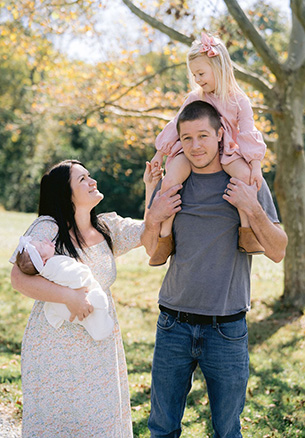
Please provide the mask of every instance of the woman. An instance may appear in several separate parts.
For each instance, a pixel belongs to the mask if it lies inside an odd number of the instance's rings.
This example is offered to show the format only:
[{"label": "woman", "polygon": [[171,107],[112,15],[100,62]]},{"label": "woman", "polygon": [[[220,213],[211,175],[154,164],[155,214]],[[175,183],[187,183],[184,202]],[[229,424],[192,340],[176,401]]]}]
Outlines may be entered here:
[{"label": "woman", "polygon": [[[71,322],[76,316],[81,320],[94,310],[86,297],[86,292],[83,288],[76,291],[66,287],[59,286],[39,276],[30,276],[23,274],[15,264],[12,270],[12,284],[15,289],[36,300],[33,307],[25,332],[22,345],[22,379],[24,403],[23,426],[23,438],[30,438],[66,438],[84,437],[127,438],[132,437],[132,428],[126,365],[121,336],[114,305],[109,288],[116,278],[115,257],[139,245],[145,223],[128,219],[124,219],[113,213],[96,216],[94,208],[103,198],[90,174],[80,162],[72,160],[61,162],[42,178],[40,193],[39,216],[25,233],[36,240],[48,239],[56,243],[57,252],[69,255],[88,265],[108,297],[110,315],[115,322],[112,334],[103,341],[94,341],[82,326],[66,321],[57,331],[47,321],[43,311],[44,301],[63,303],[67,305],[71,313]],[[16,250],[10,261],[15,263]],[[152,178],[145,177],[146,182],[152,183]]]}]

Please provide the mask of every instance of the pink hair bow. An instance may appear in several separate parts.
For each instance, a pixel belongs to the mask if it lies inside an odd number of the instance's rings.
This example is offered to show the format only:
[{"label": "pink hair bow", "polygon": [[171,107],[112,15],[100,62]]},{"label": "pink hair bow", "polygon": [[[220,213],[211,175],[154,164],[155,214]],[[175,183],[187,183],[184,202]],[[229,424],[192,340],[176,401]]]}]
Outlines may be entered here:
[{"label": "pink hair bow", "polygon": [[200,50],[201,53],[207,53],[207,56],[210,57],[218,56],[220,54],[219,53],[215,47],[213,47],[217,45],[213,37],[210,37],[204,33],[202,33],[201,38],[201,43],[202,47]]}]

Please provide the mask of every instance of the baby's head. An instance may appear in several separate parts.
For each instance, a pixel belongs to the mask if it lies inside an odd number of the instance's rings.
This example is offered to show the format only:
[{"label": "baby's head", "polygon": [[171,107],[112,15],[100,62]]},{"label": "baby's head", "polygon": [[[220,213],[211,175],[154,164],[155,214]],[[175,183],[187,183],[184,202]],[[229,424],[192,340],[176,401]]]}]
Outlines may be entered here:
[{"label": "baby's head", "polygon": [[19,242],[18,251],[16,259],[16,263],[22,272],[29,275],[35,275],[40,273],[47,260],[53,256],[55,252],[55,246],[52,242],[47,239],[43,241],[38,241],[32,240],[31,236],[22,236]]}]

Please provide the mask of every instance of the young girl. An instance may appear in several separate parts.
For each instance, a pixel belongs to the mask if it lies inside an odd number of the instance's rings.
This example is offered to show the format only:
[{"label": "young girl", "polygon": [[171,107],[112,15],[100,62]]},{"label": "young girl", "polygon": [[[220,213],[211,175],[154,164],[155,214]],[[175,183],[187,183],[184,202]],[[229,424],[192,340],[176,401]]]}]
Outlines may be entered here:
[{"label": "young girl", "polygon": [[[187,64],[190,82],[193,91],[189,95],[175,118],[170,122],[166,126],[156,139],[156,147],[157,151],[151,162],[152,167],[161,166],[165,155],[169,156],[166,162],[166,174],[162,182],[161,193],[176,184],[184,182],[191,172],[190,164],[183,154],[176,127],[178,115],[186,105],[196,100],[203,100],[214,106],[220,114],[224,133],[221,154],[221,163],[223,168],[230,176],[238,178],[248,184],[256,184],[259,191],[262,183],[261,162],[264,156],[266,148],[261,133],[257,131],[254,125],[252,109],[249,100],[245,94],[239,87],[234,76],[232,63],[228,51],[222,42],[203,33],[200,40],[194,41],[187,55]],[[172,225],[174,217],[172,217],[162,224],[161,232],[158,246],[149,263],[152,267],[164,264],[169,256],[173,251]],[[238,249],[249,254],[263,254],[264,250],[249,225],[248,217],[240,211],[240,224]]]}]

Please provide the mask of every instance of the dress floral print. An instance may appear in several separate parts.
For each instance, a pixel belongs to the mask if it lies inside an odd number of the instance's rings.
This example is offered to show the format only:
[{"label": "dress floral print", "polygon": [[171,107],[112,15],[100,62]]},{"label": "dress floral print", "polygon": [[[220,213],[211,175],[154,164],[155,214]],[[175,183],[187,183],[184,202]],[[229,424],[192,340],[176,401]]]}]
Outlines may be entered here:
[{"label": "dress floral print", "polygon": [[[44,301],[35,301],[24,335],[22,345],[22,383],[24,404],[22,438],[128,438],[133,437],[126,364],[121,336],[110,288],[116,277],[115,257],[125,253],[139,244],[142,231],[144,226],[142,222],[122,218],[114,213],[99,216],[109,227],[113,242],[113,255],[105,241],[90,247],[81,253],[82,261],[89,266],[94,276],[106,293],[109,301],[110,313],[115,322],[114,329],[111,335],[102,341],[94,341],[82,326],[65,322],[57,331],[46,320],[43,309]],[[54,239],[58,229],[56,223],[51,217],[40,216],[25,233],[37,240]],[[14,264],[17,250],[10,260]]]}]

